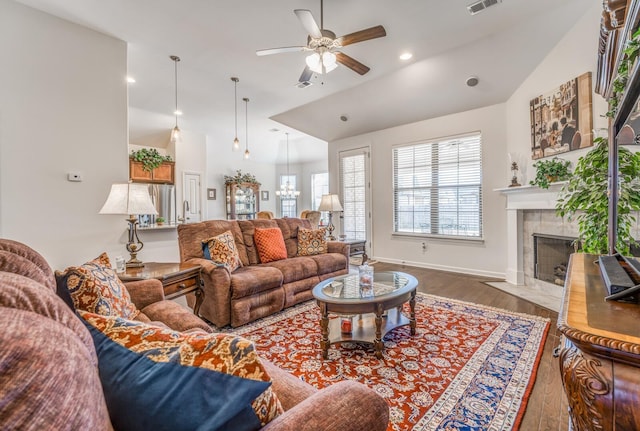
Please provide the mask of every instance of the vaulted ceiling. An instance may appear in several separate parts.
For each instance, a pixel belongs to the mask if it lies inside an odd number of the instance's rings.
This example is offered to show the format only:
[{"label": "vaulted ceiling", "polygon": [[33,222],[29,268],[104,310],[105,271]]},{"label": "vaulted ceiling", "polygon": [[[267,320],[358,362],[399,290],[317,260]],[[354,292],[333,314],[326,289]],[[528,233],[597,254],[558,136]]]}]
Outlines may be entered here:
[{"label": "vaulted ceiling", "polygon": [[[234,136],[234,89],[231,77],[238,76],[238,137],[244,142],[245,106],[241,99],[247,97],[249,140],[254,158],[268,162],[284,162],[284,153],[273,150],[284,141],[284,132],[291,132],[291,161],[306,161],[326,157],[326,146],[324,142],[505,101],[558,41],[596,0],[506,0],[472,17],[466,9],[471,0],[325,0],[324,5],[324,26],[339,36],[380,24],[385,27],[388,36],[344,47],[343,51],[371,68],[370,72],[362,76],[342,66],[327,74],[312,77],[312,85],[304,89],[295,86],[304,67],[307,53],[297,52],[258,57],[255,52],[259,49],[306,44],[308,35],[292,10],[309,9],[320,22],[320,0],[280,0],[274,1],[236,0],[19,0],[24,4],[121,39],[128,43],[128,73],[138,81],[129,88],[131,143],[154,143],[167,141],[174,119],[174,64],[168,56],[179,55],[178,86],[181,128],[206,135],[217,145],[230,147]],[[479,84],[472,88],[464,83],[469,76],[478,76]],[[412,51],[413,57],[405,62],[398,58],[403,51]]]}]

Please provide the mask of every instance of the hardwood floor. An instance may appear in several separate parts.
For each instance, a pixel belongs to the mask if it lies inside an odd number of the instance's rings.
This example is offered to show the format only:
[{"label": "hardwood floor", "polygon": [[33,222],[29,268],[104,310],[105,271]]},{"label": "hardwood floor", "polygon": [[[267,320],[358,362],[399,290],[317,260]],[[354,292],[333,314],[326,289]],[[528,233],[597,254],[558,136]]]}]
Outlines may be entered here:
[{"label": "hardwood floor", "polygon": [[554,349],[559,345],[561,334],[557,329],[557,313],[487,285],[485,281],[503,281],[483,277],[377,262],[375,266],[375,271],[395,270],[410,273],[419,280],[419,291],[436,295],[495,307],[549,318],[551,322],[535,382],[520,429],[522,431],[568,431],[568,405],[561,383],[558,360],[553,355]]}]

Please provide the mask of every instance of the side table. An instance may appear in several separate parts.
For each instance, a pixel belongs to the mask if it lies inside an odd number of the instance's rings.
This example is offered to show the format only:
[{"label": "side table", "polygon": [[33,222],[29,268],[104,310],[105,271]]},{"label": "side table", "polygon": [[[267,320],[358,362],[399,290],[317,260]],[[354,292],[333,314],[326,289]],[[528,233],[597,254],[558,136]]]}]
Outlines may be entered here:
[{"label": "side table", "polygon": [[199,315],[199,309],[203,299],[204,293],[201,284],[201,279],[200,275],[201,269],[200,265],[188,263],[171,263],[145,262],[144,267],[136,268],[127,268],[125,272],[117,274],[121,280],[126,282],[149,279],[156,279],[162,282],[164,293],[166,299],[174,299],[192,292],[196,298],[193,310],[195,315]]},{"label": "side table", "polygon": [[351,239],[348,238],[340,241],[346,243],[350,245],[350,256],[355,256],[362,255],[362,263],[367,262],[368,258],[365,247],[366,247],[366,239]]}]

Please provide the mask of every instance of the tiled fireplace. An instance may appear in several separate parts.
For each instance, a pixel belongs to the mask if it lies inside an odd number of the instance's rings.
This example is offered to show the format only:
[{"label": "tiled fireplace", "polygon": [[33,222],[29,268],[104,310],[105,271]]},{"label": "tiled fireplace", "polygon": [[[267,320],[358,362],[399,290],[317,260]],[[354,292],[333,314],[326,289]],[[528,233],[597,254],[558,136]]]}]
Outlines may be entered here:
[{"label": "tiled fireplace", "polygon": [[[512,284],[548,288],[554,287],[555,279],[550,282],[535,279],[534,254],[534,234],[547,236],[573,239],[578,237],[577,221],[569,221],[556,216],[555,209],[558,194],[564,183],[554,183],[547,190],[532,186],[524,186],[494,190],[506,195],[507,227],[507,260],[506,281]],[[637,222],[632,228],[632,236],[640,239],[640,216],[636,215]],[[632,255],[640,255],[638,248],[632,248]],[[608,220],[602,220],[606,224]]]},{"label": "tiled fireplace", "polygon": [[[576,238],[578,235],[576,223],[565,220],[555,215],[555,205],[557,198],[557,194],[563,184],[555,184],[546,190],[537,187],[527,186],[512,188],[498,189],[507,197],[507,242],[508,252],[506,278],[508,282],[512,284],[551,288],[555,283],[555,279],[543,281],[535,278],[535,257],[534,234],[540,237],[567,238]],[[551,256],[547,255],[542,259],[554,259],[558,256]],[[554,266],[560,265],[562,258],[558,258],[559,262],[552,265]],[[554,251],[554,255],[559,254]]]}]

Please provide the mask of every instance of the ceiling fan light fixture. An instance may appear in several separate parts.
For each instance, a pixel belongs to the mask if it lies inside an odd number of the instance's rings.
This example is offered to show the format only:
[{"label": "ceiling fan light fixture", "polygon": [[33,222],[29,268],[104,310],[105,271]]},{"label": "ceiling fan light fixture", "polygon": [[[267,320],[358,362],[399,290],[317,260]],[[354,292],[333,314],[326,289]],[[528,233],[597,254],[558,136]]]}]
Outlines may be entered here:
[{"label": "ceiling fan light fixture", "polygon": [[337,67],[337,58],[334,52],[328,51],[324,51],[320,53],[316,52],[306,57],[305,61],[310,70],[316,73],[320,74],[327,73],[333,70]]},{"label": "ceiling fan light fixture", "polygon": [[322,73],[321,71],[320,56],[319,54],[315,52],[308,56],[307,56],[305,60],[308,67],[313,71],[317,73]]}]

